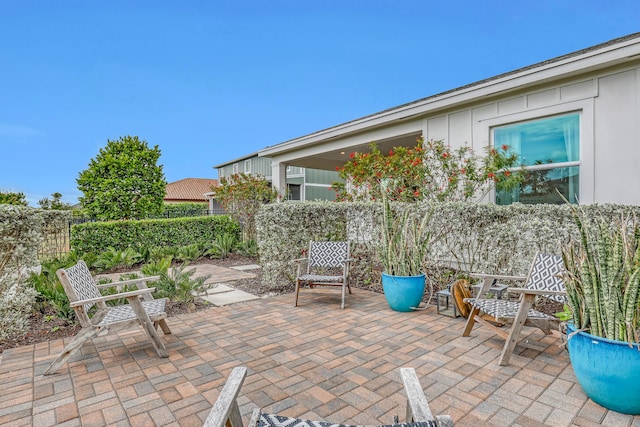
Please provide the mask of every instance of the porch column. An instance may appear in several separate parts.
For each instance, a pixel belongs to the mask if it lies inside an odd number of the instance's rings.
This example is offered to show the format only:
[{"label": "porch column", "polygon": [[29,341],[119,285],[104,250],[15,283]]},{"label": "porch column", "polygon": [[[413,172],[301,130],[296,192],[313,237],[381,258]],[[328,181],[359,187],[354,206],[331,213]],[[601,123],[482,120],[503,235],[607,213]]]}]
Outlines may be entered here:
[{"label": "porch column", "polygon": [[279,198],[280,201],[285,200],[286,190],[286,174],[287,164],[274,161],[272,164],[272,185],[277,191],[280,197]]}]

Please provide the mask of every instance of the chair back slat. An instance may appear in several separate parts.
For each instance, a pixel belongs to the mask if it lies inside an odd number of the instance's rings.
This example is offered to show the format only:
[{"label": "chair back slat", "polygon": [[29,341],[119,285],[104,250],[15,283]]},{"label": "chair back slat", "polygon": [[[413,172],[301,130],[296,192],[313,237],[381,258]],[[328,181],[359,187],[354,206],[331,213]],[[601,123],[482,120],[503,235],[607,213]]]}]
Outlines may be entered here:
[{"label": "chair back slat", "polygon": [[[564,271],[564,265],[561,257],[549,254],[537,253],[528,275],[525,285],[526,289],[539,290],[545,290],[567,292],[563,280],[561,277]],[[550,295],[545,297],[562,303],[566,302],[565,296]]]},{"label": "chair back slat", "polygon": [[309,267],[325,267],[329,268],[336,267],[343,267],[343,262],[349,258],[349,242],[316,242],[312,241],[310,244],[308,257],[309,259]]},{"label": "chair back slat", "polygon": [[[72,287],[72,292],[68,292],[65,285],[65,290],[70,301],[71,302],[88,299],[102,297],[98,288],[97,288],[96,283],[84,261],[80,260],[77,264],[64,270],[68,283]],[[86,312],[95,304],[87,304],[83,306]]]}]

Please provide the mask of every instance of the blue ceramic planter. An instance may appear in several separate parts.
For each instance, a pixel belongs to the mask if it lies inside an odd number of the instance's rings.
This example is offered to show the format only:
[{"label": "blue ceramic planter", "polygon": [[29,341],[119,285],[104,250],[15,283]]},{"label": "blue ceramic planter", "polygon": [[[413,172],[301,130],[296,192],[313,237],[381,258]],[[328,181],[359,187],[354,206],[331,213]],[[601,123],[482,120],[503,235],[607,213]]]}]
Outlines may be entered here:
[{"label": "blue ceramic planter", "polygon": [[425,288],[425,275],[413,276],[395,276],[382,273],[382,286],[387,301],[389,305],[393,310],[403,312],[410,312],[412,307],[418,307],[422,299]]},{"label": "blue ceramic planter", "polygon": [[[625,414],[640,415],[640,350],[636,343],[632,348],[625,342],[610,340],[594,336],[585,332],[580,332],[568,338],[568,349],[571,362],[577,379],[585,392],[593,401],[606,408]],[[566,330],[569,335],[577,329],[569,323]]]}]

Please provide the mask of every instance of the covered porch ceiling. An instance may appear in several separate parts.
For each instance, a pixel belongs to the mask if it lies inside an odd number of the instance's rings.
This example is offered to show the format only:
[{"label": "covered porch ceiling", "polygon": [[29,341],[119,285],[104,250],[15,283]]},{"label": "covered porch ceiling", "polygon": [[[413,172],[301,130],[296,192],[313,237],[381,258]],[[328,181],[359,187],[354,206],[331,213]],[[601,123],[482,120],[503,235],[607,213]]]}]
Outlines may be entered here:
[{"label": "covered porch ceiling", "polygon": [[326,146],[323,151],[314,150],[312,146],[310,149],[303,149],[291,154],[295,156],[283,161],[287,164],[293,166],[325,170],[334,170],[338,167],[342,167],[350,158],[349,155],[354,152],[366,153],[371,151],[370,146],[371,142],[375,142],[380,150],[385,153],[395,147],[411,147],[416,145],[416,139],[421,136],[421,132],[416,132],[411,134],[399,136],[382,140],[373,140],[366,142],[362,142],[351,145],[347,144],[326,151]]}]

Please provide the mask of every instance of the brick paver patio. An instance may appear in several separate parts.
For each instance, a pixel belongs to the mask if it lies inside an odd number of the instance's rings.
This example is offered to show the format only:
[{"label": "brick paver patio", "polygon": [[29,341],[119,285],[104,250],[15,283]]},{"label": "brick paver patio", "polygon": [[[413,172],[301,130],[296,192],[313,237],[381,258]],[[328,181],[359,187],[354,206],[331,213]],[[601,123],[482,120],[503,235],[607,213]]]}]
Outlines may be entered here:
[{"label": "brick paver patio", "polygon": [[524,331],[547,346],[543,352],[517,348],[510,367],[499,367],[496,362],[503,342],[482,328],[475,329],[470,338],[460,337],[464,321],[435,314],[435,308],[413,313],[395,313],[387,307],[384,296],[355,288],[344,311],[339,309],[339,297],[304,295],[299,308],[292,307],[292,295],[257,300],[169,318],[173,334],[164,337],[170,357],[166,360],[158,357],[140,329],[96,339],[53,376],[43,377],[42,373],[64,345],[61,340],[7,350],[0,361],[0,425],[71,426],[201,426],[227,377],[234,366],[248,366],[249,372],[241,393],[241,411],[246,422],[255,405],[287,416],[362,424],[392,423],[394,414],[405,415],[405,399],[397,368],[406,366],[415,368],[435,414],[451,414],[457,426],[506,425],[534,426],[539,425],[569,426],[574,425],[640,426],[640,419],[605,410],[588,399],[577,384],[566,352],[558,346],[559,340],[531,328]]}]

